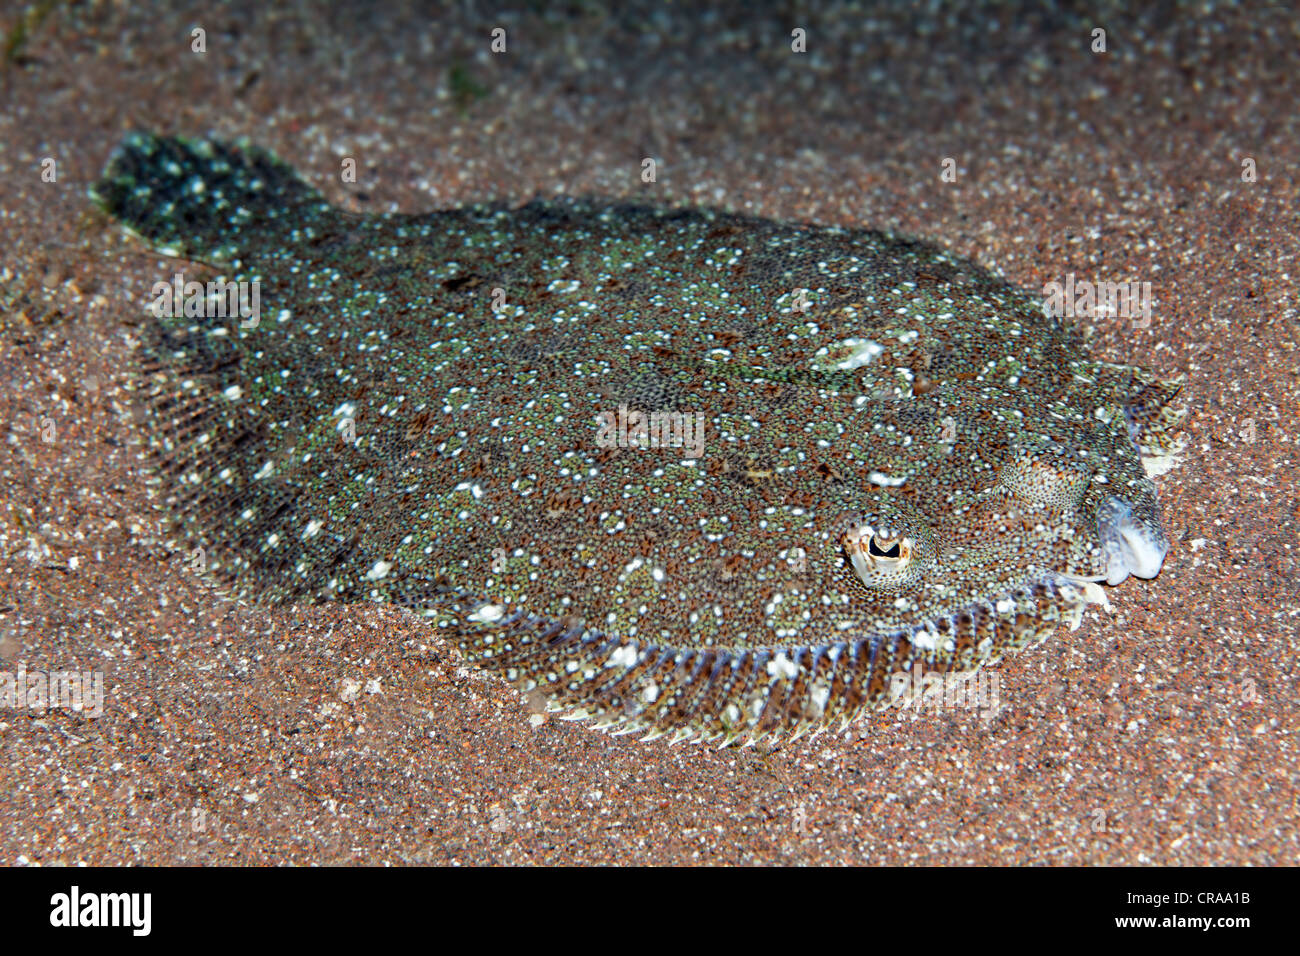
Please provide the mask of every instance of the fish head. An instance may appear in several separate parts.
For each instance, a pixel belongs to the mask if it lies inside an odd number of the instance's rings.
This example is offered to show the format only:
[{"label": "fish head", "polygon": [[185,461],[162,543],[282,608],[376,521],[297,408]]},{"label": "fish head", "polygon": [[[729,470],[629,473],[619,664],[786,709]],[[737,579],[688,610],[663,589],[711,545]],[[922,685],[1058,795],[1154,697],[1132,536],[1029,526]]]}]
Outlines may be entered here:
[{"label": "fish head", "polygon": [[901,629],[945,627],[976,610],[1039,603],[1027,598],[1037,587],[1056,609],[1076,602],[1079,591],[1069,585],[1119,584],[1130,575],[1150,579],[1160,571],[1170,545],[1161,523],[1155,485],[1145,472],[1121,407],[1040,401],[1028,406],[1026,393],[979,383],[954,383],[924,395],[872,403],[869,413],[852,418],[860,426],[832,448],[837,473],[852,475],[825,502],[817,549],[847,615],[857,615],[856,631],[885,634]]}]

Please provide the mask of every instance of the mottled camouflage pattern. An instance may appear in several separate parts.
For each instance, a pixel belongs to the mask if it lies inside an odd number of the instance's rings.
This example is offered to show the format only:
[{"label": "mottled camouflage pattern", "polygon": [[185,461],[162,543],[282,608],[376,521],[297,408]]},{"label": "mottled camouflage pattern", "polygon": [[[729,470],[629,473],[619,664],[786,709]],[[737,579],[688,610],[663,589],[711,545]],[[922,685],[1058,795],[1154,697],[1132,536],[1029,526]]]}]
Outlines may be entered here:
[{"label": "mottled camouflage pattern", "polygon": [[[238,591],[264,601],[393,601],[427,616],[474,661],[603,726],[730,742],[838,725],[889,699],[890,676],[922,663],[927,672],[967,671],[1079,619],[1085,582],[1155,574],[1166,546],[1142,455],[1167,451],[1182,414],[1171,402],[1180,387],[1133,368],[1088,361],[1074,332],[1045,315],[1040,300],[934,248],[868,231],[792,225],[713,212],[546,200],[519,208],[475,207],[418,215],[355,215],[332,208],[282,164],[250,147],[132,135],[114,157],[94,193],[103,207],[155,245],[261,286],[261,322],[245,330],[237,318],[160,318],[147,337],[140,385],[146,446],[181,542]],[[621,409],[703,415],[703,455],[678,447],[600,447],[601,417]],[[849,557],[853,546],[882,569],[864,576]]]}]

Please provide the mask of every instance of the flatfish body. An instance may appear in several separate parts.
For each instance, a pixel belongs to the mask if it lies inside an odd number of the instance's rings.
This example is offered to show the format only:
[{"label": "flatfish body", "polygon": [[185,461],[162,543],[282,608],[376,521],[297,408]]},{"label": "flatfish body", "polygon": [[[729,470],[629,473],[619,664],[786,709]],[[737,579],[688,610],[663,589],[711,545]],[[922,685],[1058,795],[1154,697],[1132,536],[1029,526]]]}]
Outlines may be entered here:
[{"label": "flatfish body", "polygon": [[1159,381],[1139,368],[1089,361],[1076,334],[1031,294],[932,247],[870,231],[782,223],[718,212],[551,200],[514,208],[477,206],[418,215],[358,215],[336,209],[269,154],[248,146],[132,134],[114,156],[93,194],[104,209],[161,250],[191,260],[203,294],[162,292],[140,354],[141,437],[180,546],[203,554],[206,567],[239,593],[261,601],[394,602],[422,614],[473,661],[599,726],[729,743],[845,725],[864,710],[890,703],[915,673],[965,674],[1078,618],[1095,585],[1157,574],[1168,547],[1143,457],[1167,452],[1184,412],[1174,404],[1180,381]]}]

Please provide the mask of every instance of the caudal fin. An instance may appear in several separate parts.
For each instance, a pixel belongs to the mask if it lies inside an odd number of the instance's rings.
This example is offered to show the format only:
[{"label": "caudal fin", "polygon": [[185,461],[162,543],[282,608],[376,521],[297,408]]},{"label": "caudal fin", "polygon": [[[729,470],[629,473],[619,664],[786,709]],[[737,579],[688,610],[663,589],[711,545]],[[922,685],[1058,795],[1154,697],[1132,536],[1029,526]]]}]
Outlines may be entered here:
[{"label": "caudal fin", "polygon": [[92,197],[107,212],[164,251],[192,258],[228,260],[246,253],[261,237],[281,231],[288,216],[298,223],[331,210],[319,192],[298,178],[291,168],[263,150],[248,145],[197,139],[163,137],[143,132],[130,133],[111,158],[102,177],[91,190]]}]

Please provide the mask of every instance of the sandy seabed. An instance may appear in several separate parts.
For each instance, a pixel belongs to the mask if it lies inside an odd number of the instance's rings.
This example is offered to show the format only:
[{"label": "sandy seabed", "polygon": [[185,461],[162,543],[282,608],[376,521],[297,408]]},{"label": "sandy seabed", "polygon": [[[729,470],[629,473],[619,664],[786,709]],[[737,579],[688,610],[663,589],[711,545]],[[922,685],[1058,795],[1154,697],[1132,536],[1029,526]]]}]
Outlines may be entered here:
[{"label": "sandy seabed", "polygon": [[[1006,9],[921,22],[908,13],[835,5],[800,22],[735,6],[709,14],[630,3],[614,15],[593,4],[488,16],[461,5],[438,20],[408,4],[338,5],[314,14],[250,3],[161,6],[60,3],[39,22],[12,3],[0,11],[0,30],[31,24],[0,79],[0,656],[6,669],[102,671],[104,714],[0,709],[0,863],[1293,863],[1297,862],[1297,340],[1300,21],[1289,11],[1258,9],[1127,14],[1103,5],[1082,13]],[[742,750],[638,742],[546,716],[505,684],[467,667],[422,621],[391,606],[244,608],[205,587],[157,538],[159,516],[137,462],[123,379],[150,287],[176,269],[96,213],[85,192],[126,130],[249,138],[275,151],[342,207],[408,211],[565,192],[715,206],[776,218],[880,228],[930,239],[1035,290],[1066,275],[1152,283],[1156,302],[1150,327],[1094,319],[1092,353],[1188,377],[1188,444],[1182,465],[1158,482],[1172,548],[1160,577],[1111,589],[1112,611],[1090,608],[1083,625],[999,666],[1002,709],[989,721],[970,710],[878,714],[847,734]],[[339,182],[341,158],[358,159],[358,183]],[[641,182],[642,158],[657,158],[658,182]],[[793,28],[807,29],[807,54],[790,51]],[[490,53],[493,28],[506,30],[508,52]],[[1092,52],[1095,28],[1106,29],[1107,52]],[[944,159],[955,159],[956,182],[941,181]]]}]

